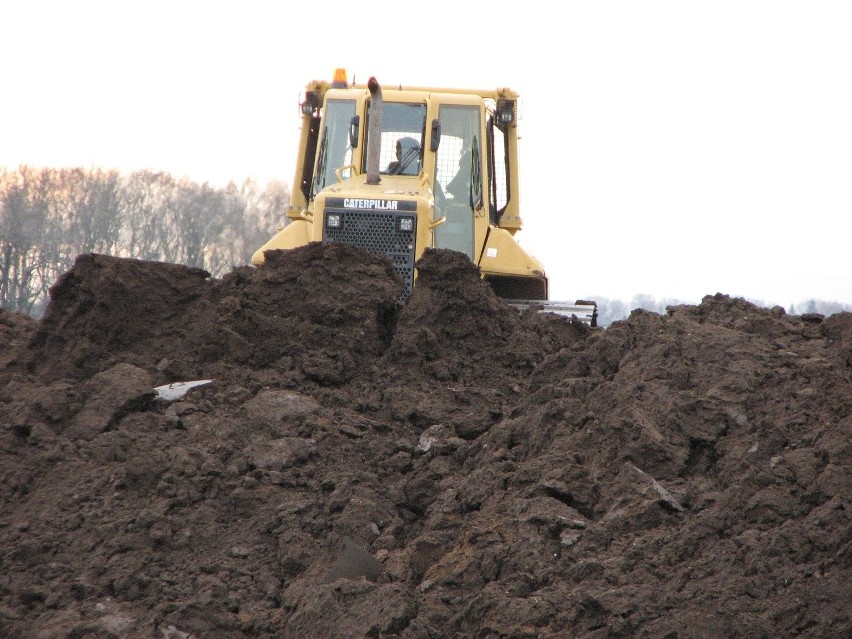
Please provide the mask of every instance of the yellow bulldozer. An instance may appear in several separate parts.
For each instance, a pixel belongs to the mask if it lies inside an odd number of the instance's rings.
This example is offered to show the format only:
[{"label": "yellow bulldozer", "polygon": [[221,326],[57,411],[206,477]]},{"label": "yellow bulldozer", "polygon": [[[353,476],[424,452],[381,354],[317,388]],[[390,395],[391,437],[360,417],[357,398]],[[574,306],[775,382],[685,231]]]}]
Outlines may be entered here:
[{"label": "yellow bulldozer", "polygon": [[261,265],[267,250],[296,248],[311,242],[345,242],[388,258],[404,282],[403,302],[412,291],[416,275],[415,263],[427,248],[449,249],[463,253],[478,266],[482,277],[501,298],[521,309],[534,306],[596,326],[597,307],[593,301],[557,302],[549,300],[547,276],[541,263],[520,246],[514,235],[523,227],[519,211],[518,136],[518,94],[507,88],[484,90],[401,86],[383,89],[372,76],[366,85],[349,84],[345,70],[337,69],[332,82],[312,81],[307,85],[300,104],[302,123],[288,223],[254,254],[251,263]]}]

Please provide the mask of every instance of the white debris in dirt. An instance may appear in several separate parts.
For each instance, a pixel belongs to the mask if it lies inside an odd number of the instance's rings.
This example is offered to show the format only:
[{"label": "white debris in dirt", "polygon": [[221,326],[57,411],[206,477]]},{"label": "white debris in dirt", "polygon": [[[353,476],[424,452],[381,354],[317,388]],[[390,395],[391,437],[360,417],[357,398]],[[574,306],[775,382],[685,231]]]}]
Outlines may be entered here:
[{"label": "white debris in dirt", "polygon": [[215,380],[210,379],[200,380],[181,382],[177,382],[155,388],[156,395],[156,399],[164,401],[173,401],[184,397],[188,391],[195,387],[208,384]]}]

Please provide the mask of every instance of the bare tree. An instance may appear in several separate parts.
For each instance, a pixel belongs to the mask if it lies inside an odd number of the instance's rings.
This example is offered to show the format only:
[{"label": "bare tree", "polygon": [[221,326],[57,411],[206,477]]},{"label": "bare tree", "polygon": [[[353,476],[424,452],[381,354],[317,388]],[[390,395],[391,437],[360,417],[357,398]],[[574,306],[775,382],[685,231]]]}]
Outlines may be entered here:
[{"label": "bare tree", "polygon": [[57,231],[59,236],[52,238],[59,248],[60,268],[69,269],[78,255],[95,252],[109,254],[115,251],[122,224],[122,215],[118,173],[114,171],[106,172],[99,170],[91,171],[76,168],[53,171],[52,180],[51,206],[52,230]]},{"label": "bare tree", "polygon": [[33,314],[39,301],[45,294],[52,281],[43,271],[43,262],[40,258],[47,222],[48,202],[46,196],[48,189],[45,171],[38,172],[27,167],[22,167],[16,172],[3,171],[0,175],[0,304],[4,309]]},{"label": "bare tree", "polygon": [[256,213],[254,217],[254,230],[258,234],[253,245],[257,248],[272,236],[275,231],[286,226],[289,220],[286,216],[287,209],[291,199],[291,191],[286,183],[279,181],[273,181],[268,183],[265,189],[257,198]]},{"label": "bare tree", "polygon": [[224,217],[221,238],[208,244],[210,251],[208,269],[215,275],[219,276],[239,265],[248,263],[254,251],[269,239],[277,229],[287,223],[286,211],[290,198],[290,191],[286,184],[279,182],[270,182],[261,192],[254,180],[246,180],[238,188],[233,182],[221,193],[223,200],[219,205]]}]

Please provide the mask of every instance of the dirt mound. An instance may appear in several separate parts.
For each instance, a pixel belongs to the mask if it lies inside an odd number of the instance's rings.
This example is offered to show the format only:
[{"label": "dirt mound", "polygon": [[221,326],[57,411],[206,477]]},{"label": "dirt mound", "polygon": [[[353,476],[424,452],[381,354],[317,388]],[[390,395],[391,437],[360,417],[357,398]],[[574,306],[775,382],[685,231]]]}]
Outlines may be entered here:
[{"label": "dirt mound", "polygon": [[285,253],[272,253],[266,269],[238,268],[220,281],[211,280],[205,271],[182,266],[94,255],[80,256],[73,269],[63,276],[51,290],[51,302],[29,350],[29,368],[43,378],[86,378],[119,362],[129,363],[158,372],[164,383],[189,378],[230,366],[296,370],[323,383],[351,379],[366,358],[371,359],[386,348],[397,310],[396,303],[401,287],[387,261],[361,254],[352,260],[353,247],[313,245]]},{"label": "dirt mound", "polygon": [[[852,315],[791,316],[719,294],[661,316],[640,311],[602,331],[549,314],[519,313],[496,298],[464,256],[448,251],[426,252],[414,291],[403,310],[396,305],[402,286],[388,263],[343,245],[313,245],[272,255],[263,269],[239,268],[220,281],[185,267],[91,255],[82,257],[52,290],[51,304],[41,322],[0,313],[0,487],[0,637],[262,638],[283,637],[516,638],[577,637],[846,637],[850,635],[850,465],[852,461]],[[159,399],[154,387],[189,380],[212,380],[173,400]]]}]

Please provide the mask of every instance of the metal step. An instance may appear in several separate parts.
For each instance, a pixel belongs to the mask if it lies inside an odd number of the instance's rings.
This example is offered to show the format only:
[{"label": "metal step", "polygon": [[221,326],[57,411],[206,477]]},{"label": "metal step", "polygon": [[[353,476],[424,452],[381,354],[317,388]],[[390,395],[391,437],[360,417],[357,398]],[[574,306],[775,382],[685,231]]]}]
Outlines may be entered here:
[{"label": "metal step", "polygon": [[540,307],[538,312],[549,312],[569,318],[573,316],[578,320],[583,322],[593,327],[597,327],[597,305],[594,301],[578,300],[575,302],[544,300],[522,300],[506,299],[505,301],[520,311],[523,311],[531,307]]}]

